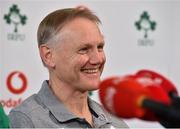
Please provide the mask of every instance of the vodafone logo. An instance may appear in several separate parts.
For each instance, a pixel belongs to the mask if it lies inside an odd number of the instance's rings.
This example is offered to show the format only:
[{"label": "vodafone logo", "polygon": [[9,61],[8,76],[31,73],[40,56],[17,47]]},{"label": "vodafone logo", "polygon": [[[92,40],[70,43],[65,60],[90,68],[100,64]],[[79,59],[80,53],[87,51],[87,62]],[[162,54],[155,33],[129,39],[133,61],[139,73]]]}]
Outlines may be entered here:
[{"label": "vodafone logo", "polygon": [[27,86],[27,79],[25,75],[21,72],[17,71],[13,71],[15,72],[10,73],[7,78],[7,82],[5,83],[7,83],[7,87],[11,93],[16,94],[20,94],[24,92],[26,90]]}]

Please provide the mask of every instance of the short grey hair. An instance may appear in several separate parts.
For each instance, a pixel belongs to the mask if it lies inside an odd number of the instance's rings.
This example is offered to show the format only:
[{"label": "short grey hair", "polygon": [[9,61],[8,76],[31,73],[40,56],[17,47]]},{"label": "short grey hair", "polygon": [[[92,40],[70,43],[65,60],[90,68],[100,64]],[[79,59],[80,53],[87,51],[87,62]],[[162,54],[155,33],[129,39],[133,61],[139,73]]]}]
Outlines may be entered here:
[{"label": "short grey hair", "polygon": [[43,19],[39,25],[37,33],[38,47],[39,47],[43,44],[45,44],[54,41],[58,38],[61,38],[58,35],[58,34],[63,27],[69,22],[78,17],[80,17],[88,19],[98,24],[101,23],[100,19],[88,9],[86,8],[67,8],[63,9],[57,10],[49,14]]}]

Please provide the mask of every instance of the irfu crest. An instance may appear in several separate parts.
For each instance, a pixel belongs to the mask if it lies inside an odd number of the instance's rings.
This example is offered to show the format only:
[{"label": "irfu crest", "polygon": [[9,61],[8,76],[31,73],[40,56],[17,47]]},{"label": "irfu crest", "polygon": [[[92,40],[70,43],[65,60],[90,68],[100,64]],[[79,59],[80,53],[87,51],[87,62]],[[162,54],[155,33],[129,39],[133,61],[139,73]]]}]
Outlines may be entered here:
[{"label": "irfu crest", "polygon": [[4,19],[5,19],[7,24],[13,24],[14,26],[14,32],[17,33],[18,31],[18,25],[21,25],[19,24],[24,25],[26,24],[27,17],[24,15],[20,14],[20,10],[19,10],[17,5],[13,4],[15,5],[12,5],[12,7],[10,7],[9,13],[4,15]]},{"label": "irfu crest", "polygon": [[155,21],[151,21],[150,18],[149,14],[145,11],[144,11],[139,20],[140,21],[136,21],[135,24],[136,28],[141,31],[142,29],[144,32],[144,38],[148,38],[148,31],[151,31],[149,30],[154,31],[156,28],[156,22]]}]

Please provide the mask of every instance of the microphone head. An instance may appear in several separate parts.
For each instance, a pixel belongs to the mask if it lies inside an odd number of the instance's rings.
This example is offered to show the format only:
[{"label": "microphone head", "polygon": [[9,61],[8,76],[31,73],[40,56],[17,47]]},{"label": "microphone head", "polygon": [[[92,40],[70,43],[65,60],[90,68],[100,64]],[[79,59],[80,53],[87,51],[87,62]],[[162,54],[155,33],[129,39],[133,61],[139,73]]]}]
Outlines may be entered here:
[{"label": "microphone head", "polygon": [[152,100],[162,103],[166,105],[170,105],[171,103],[171,101],[168,95],[164,90],[163,88],[156,85],[153,85],[145,87],[150,91],[150,95],[149,93],[150,96],[149,96]]},{"label": "microphone head", "polygon": [[145,88],[149,91],[149,98],[150,98],[155,101],[160,102],[164,104],[169,105],[171,104],[171,102],[170,98],[167,93],[162,86],[161,86],[157,83],[155,83],[153,79],[148,77],[144,76],[135,75],[134,77],[137,82],[138,82]]},{"label": "microphone head", "polygon": [[127,75],[129,76],[119,77],[111,77],[104,80],[100,83],[99,88],[99,95],[101,102],[105,108],[106,109],[111,113],[119,117],[126,118],[139,118],[143,120],[146,120],[155,121],[159,120],[157,116],[150,110],[144,108],[142,104],[145,99],[149,99],[153,101],[159,102],[166,105],[170,105],[170,101],[169,97],[162,87],[160,87],[152,82],[148,79],[143,77],[139,77],[131,75]]},{"label": "microphone head", "polygon": [[99,93],[100,99],[105,108],[110,112],[115,115],[120,117],[127,118],[131,118],[135,117],[139,118],[143,117],[146,111],[145,109],[141,107],[141,103],[145,97],[149,96],[149,92],[147,88],[146,90],[141,84],[136,81],[132,75],[131,76],[119,77],[114,77],[106,79],[100,83],[99,89]]},{"label": "microphone head", "polygon": [[[147,99],[153,100],[153,101],[161,103],[166,105],[170,105],[171,103],[171,102],[170,98],[165,90],[157,83],[155,83],[153,79],[149,77],[142,75],[144,76],[139,75],[135,75],[136,81],[138,82],[147,89],[148,89],[149,93],[149,98]],[[145,115],[140,119],[154,121],[158,121],[159,119],[153,112],[147,109]]]},{"label": "microphone head", "polygon": [[149,70],[144,70],[146,69],[142,70],[141,70],[136,73],[136,76],[143,77],[145,77],[149,78],[153,80],[155,84],[161,86],[168,94],[173,93],[177,94],[178,95],[177,89],[176,89],[174,84],[169,80],[160,74],[156,72]]},{"label": "microphone head", "polygon": [[101,102],[105,108],[106,109],[110,112],[113,113],[115,113],[114,109],[113,100],[114,96],[117,92],[115,88],[116,86],[116,80],[120,79],[117,77],[109,77],[111,78],[104,79],[104,80],[100,82],[99,87],[99,97]]}]

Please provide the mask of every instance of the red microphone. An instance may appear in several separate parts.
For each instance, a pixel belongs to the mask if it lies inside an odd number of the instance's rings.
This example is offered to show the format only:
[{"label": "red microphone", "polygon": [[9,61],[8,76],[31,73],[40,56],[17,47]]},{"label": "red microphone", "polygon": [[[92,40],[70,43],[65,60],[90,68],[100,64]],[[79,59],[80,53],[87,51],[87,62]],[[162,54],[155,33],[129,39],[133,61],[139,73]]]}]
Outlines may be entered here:
[{"label": "red microphone", "polygon": [[159,84],[155,82],[154,81],[153,79],[145,76],[134,75],[133,79],[143,86],[144,88],[148,89],[148,90],[150,94],[149,94],[151,99],[155,101],[165,103],[163,104],[170,105],[171,103],[171,101],[168,95],[164,89],[163,87],[159,86]]},{"label": "red microphone", "polygon": [[165,127],[169,128],[170,127],[180,127],[179,120],[180,122],[180,110],[174,107],[170,100],[168,95],[164,89],[164,88],[160,86],[151,79],[143,76],[131,75],[127,75],[129,76],[119,77],[114,77],[108,78],[102,81],[99,86],[99,96],[102,103],[105,108],[111,113],[117,116],[117,117],[128,118],[134,118],[134,117],[145,120],[152,121],[157,121]]},{"label": "red microphone", "polygon": [[127,118],[138,117],[138,118],[142,117],[145,113],[145,110],[139,106],[139,102],[148,94],[148,91],[137,82],[132,79],[130,79],[131,77],[129,76],[128,76],[120,78],[121,77],[115,77],[109,78],[105,80],[100,83],[100,87],[99,91],[100,99],[105,108],[112,113],[120,117]]},{"label": "red microphone", "polygon": [[[163,88],[158,85],[160,84],[155,83],[153,79],[145,76],[142,76],[134,75],[134,79],[147,89],[149,90],[150,94],[149,94],[151,99],[156,102],[158,102],[162,103],[166,105],[170,105],[171,103],[171,101],[168,95],[164,90]],[[147,112],[145,114],[141,119],[151,121],[159,121],[159,119],[156,114],[152,111],[147,109]]]},{"label": "red microphone", "polygon": [[[149,98],[155,102],[156,102],[169,106],[171,105],[171,101],[169,97],[162,87],[161,87],[154,85],[151,85],[144,87],[149,90]],[[152,108],[148,109],[147,109],[145,114],[144,115],[141,119],[151,121],[158,121],[161,119],[157,116],[157,112],[153,112],[155,111],[150,109]]]},{"label": "red microphone", "polygon": [[160,86],[169,94],[169,93],[173,93],[177,95],[178,95],[177,89],[176,89],[174,84],[172,82],[162,75],[154,71],[150,70],[143,69],[145,70],[141,70],[136,73],[136,76],[141,77],[146,77],[152,79],[154,82],[155,83]]},{"label": "red microphone", "polygon": [[146,88],[140,83],[132,76],[126,76],[122,78],[118,77],[115,77],[109,78],[101,82],[100,85],[99,94],[101,102],[108,111],[117,116],[125,118],[135,118],[133,117],[145,119],[146,118],[145,116],[146,114],[149,110],[155,112],[161,112],[162,114],[167,111],[168,107],[164,104],[170,104],[169,99],[164,98],[160,93],[157,100],[152,97],[155,97],[149,89],[152,89],[150,88]]},{"label": "red microphone", "polygon": [[137,72],[136,75],[138,77],[142,77],[151,79],[156,85],[158,85],[163,88],[170,97],[172,101],[173,106],[178,109],[180,108],[180,97],[178,96],[178,92],[175,86],[172,82],[162,75],[156,72],[149,70],[141,70]]}]

